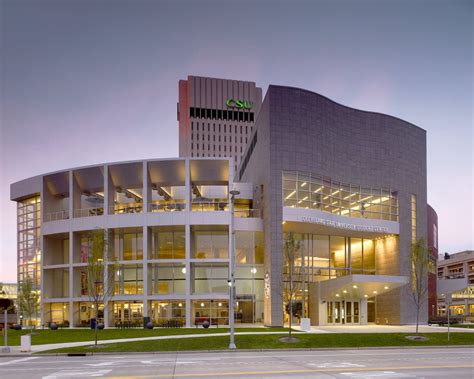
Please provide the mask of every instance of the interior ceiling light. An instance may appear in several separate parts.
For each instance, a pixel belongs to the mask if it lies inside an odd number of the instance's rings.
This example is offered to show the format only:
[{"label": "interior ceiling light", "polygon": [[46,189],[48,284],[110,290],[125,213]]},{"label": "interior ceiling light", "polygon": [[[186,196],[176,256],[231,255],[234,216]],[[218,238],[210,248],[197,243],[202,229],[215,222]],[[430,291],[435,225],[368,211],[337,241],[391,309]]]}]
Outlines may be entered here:
[{"label": "interior ceiling light", "polygon": [[315,189],[314,193],[317,193],[323,189],[322,185],[321,187],[319,187],[316,191]]},{"label": "interior ceiling light", "polygon": [[296,190],[292,191],[285,199],[288,199],[293,196],[296,192]]},{"label": "interior ceiling light", "polygon": [[356,289],[359,287],[357,285],[353,285],[353,288]]},{"label": "interior ceiling light", "polygon": [[301,185],[301,187],[303,187],[307,185],[307,182],[303,182]]}]

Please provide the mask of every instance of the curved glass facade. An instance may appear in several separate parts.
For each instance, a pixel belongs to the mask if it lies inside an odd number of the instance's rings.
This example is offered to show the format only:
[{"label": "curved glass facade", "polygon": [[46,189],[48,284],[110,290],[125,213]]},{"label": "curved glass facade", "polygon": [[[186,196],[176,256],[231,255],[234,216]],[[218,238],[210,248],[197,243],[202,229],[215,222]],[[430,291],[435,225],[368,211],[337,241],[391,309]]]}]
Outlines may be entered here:
[{"label": "curved glass facade", "polygon": [[328,177],[297,171],[284,171],[282,177],[283,183],[283,206],[287,207],[309,209],[314,209],[339,215],[351,217],[386,220],[391,221],[398,221],[398,203],[397,192],[390,189],[367,187],[335,181]]}]

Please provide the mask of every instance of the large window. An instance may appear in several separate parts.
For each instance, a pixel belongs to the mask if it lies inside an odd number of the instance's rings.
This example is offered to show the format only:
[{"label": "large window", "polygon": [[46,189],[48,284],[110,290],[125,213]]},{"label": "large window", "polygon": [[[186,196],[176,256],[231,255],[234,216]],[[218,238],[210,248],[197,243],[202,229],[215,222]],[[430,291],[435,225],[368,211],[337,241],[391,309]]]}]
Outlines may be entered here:
[{"label": "large window", "polygon": [[143,257],[143,235],[141,231],[132,231],[128,232],[122,231],[117,231],[114,235],[114,249],[115,259],[120,260],[141,260]]},{"label": "large window", "polygon": [[118,265],[117,269],[115,273],[115,295],[134,295],[143,293],[143,270],[141,265],[126,264],[128,265]]},{"label": "large window", "polygon": [[185,279],[186,270],[184,264],[153,264],[148,266],[152,282],[152,290],[151,294],[165,295],[170,294],[185,294],[186,290]]},{"label": "large window", "polygon": [[228,231],[195,231],[194,234],[194,258],[203,259],[211,259],[228,258]]},{"label": "large window", "polygon": [[192,266],[192,277],[194,277],[194,294],[215,293],[228,293],[228,266],[225,264],[206,264],[194,263]]},{"label": "large window", "polygon": [[152,250],[151,259],[185,259],[185,235],[184,231],[157,231],[153,233],[152,244]]},{"label": "large window", "polygon": [[[32,279],[33,287],[33,291],[40,295],[41,271],[41,248],[40,244],[41,226],[41,218],[40,213],[41,211],[40,196],[39,195],[17,202],[17,232],[18,254],[18,283],[20,284],[28,278]],[[37,308],[33,314],[31,322],[35,325],[39,325],[39,303]],[[23,313],[20,307],[20,315]]]},{"label": "large window", "polygon": [[160,301],[152,301],[152,319],[158,327],[177,327],[184,326],[186,321],[185,319],[186,315],[185,300],[164,300]]},{"label": "large window", "polygon": [[283,205],[287,207],[309,209],[315,209],[339,215],[352,217],[398,221],[398,205],[397,192],[390,189],[367,187],[362,187],[358,185],[343,183],[335,181],[330,178],[297,171],[283,171]]}]

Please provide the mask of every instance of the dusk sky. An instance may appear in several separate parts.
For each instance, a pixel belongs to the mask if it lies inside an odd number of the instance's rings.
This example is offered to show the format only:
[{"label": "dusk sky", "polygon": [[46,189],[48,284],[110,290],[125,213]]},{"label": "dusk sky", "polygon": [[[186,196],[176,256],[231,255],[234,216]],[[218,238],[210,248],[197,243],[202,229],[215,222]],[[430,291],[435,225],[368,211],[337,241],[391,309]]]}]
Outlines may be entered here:
[{"label": "dusk sky", "polygon": [[1,0],[1,84],[0,253],[0,281],[16,282],[16,204],[9,200],[9,186],[13,182],[43,173],[84,165],[123,160],[174,157],[178,156],[178,125],[176,119],[179,80],[191,75],[255,81],[265,92],[269,84],[280,84],[308,89],[350,107],[386,113],[414,123],[427,131],[428,155],[428,200],[439,215],[439,252],[454,252],[474,248],[473,151],[473,1],[254,1],[53,1]]}]

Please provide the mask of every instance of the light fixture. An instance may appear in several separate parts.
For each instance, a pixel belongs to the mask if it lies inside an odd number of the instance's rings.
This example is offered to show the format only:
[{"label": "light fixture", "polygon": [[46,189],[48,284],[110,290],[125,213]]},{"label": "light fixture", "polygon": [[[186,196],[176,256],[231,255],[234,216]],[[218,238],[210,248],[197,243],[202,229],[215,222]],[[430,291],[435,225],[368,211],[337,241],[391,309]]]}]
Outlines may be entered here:
[{"label": "light fixture", "polygon": [[287,221],[282,221],[282,225],[284,225],[286,222]]},{"label": "light fixture", "polygon": [[353,285],[353,288],[356,289],[359,287],[357,285]]},{"label": "light fixture", "polygon": [[322,186],[320,187],[316,190],[315,189],[314,193],[317,193],[322,190],[323,187]]},{"label": "light fixture", "polygon": [[182,273],[185,274],[186,274],[186,267],[183,267],[181,270]]},{"label": "light fixture", "polygon": [[301,184],[301,188],[302,187],[306,186],[307,182],[304,182]]},{"label": "light fixture", "polygon": [[251,270],[252,275],[253,274],[256,274],[257,270],[254,266]]},{"label": "light fixture", "polygon": [[293,196],[296,192],[296,190],[293,191],[285,198],[286,200]]},{"label": "light fixture", "polygon": [[178,306],[181,307],[182,307],[182,303],[179,303]]},{"label": "light fixture", "polygon": [[347,293],[347,290],[343,290],[343,293]]},{"label": "light fixture", "polygon": [[221,301],[220,303],[219,301],[218,306],[221,307],[222,305]]},{"label": "light fixture", "polygon": [[366,294],[364,294],[364,297],[367,298],[369,296]]},{"label": "light fixture", "polygon": [[204,307],[204,303],[201,303],[201,307]]},{"label": "light fixture", "polygon": [[377,294],[377,291],[373,291],[373,294]]},{"label": "light fixture", "polygon": [[385,286],[384,289],[387,290],[390,288],[387,286]]},{"label": "light fixture", "polygon": [[341,295],[337,294],[334,296],[338,297]]}]

